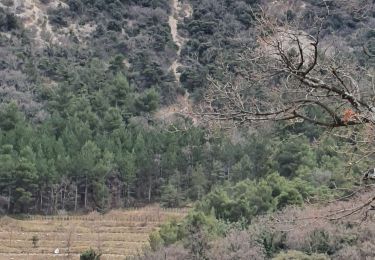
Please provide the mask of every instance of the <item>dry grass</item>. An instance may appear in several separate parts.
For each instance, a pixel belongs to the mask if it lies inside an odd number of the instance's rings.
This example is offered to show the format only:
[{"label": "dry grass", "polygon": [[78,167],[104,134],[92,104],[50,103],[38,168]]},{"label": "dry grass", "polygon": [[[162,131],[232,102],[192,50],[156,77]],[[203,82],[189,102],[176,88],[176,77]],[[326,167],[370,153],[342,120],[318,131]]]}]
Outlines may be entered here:
[{"label": "dry grass", "polygon": [[[103,253],[102,259],[124,259],[125,257],[134,255],[138,253],[148,246],[148,235],[154,230],[158,228],[161,223],[173,218],[181,218],[186,215],[186,210],[178,209],[162,209],[156,206],[126,210],[115,210],[103,215],[95,212],[82,216],[32,216],[26,220],[17,220],[7,217],[0,218],[0,260],[19,259],[79,259],[79,254],[91,247],[96,250]],[[34,236],[38,237],[37,247],[33,247],[32,238]],[[59,248],[59,254],[54,254],[55,249]]]}]

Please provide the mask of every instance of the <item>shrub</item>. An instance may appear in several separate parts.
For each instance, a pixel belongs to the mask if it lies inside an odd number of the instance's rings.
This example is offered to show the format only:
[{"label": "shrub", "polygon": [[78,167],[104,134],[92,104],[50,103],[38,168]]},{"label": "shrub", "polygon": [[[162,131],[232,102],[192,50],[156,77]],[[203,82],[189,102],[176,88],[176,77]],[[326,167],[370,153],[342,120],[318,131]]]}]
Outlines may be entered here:
[{"label": "shrub", "polygon": [[323,254],[316,254],[308,255],[302,252],[298,251],[290,250],[292,251],[283,252],[279,254],[274,258],[272,259],[277,260],[327,260],[329,259],[328,256],[327,256]]},{"label": "shrub", "polygon": [[58,27],[67,27],[68,25],[68,23],[64,17],[63,14],[57,13],[55,14],[50,16],[51,18],[50,17],[50,22],[54,25]]},{"label": "shrub", "polygon": [[154,235],[152,239],[150,236],[150,241],[151,239],[153,240],[152,242],[156,244],[161,242],[166,245],[170,245],[174,243],[178,240],[179,240],[178,234],[179,232],[179,226],[176,220],[173,220],[168,223],[163,224],[160,229],[159,234],[161,241],[158,242],[154,240],[159,238],[155,237]]},{"label": "shrub", "polygon": [[123,29],[122,28],[121,23],[120,23],[117,21],[111,20],[113,21],[109,21],[107,26],[107,30],[119,32]]},{"label": "shrub", "polygon": [[317,229],[312,232],[309,237],[310,239],[309,247],[312,252],[326,253],[330,251],[331,250],[330,243],[330,236],[328,232],[322,229]]},{"label": "shrub", "polygon": [[163,246],[164,242],[160,235],[161,234],[157,231],[153,231],[149,236],[149,241],[151,249],[151,250],[156,251],[160,249]]},{"label": "shrub", "polygon": [[149,251],[144,253],[144,255],[139,256],[134,259],[141,260],[157,260],[174,259],[185,260],[192,259],[192,258],[187,250],[180,245],[174,245],[164,248],[162,248],[155,252]]},{"label": "shrub", "polygon": [[33,235],[31,239],[34,249],[35,248],[38,246],[39,238],[37,235]]},{"label": "shrub", "polygon": [[262,233],[255,235],[259,238],[258,239],[262,245],[266,256],[269,257],[273,256],[275,254],[285,247],[285,241],[286,237],[285,233],[275,231],[267,230],[263,231],[260,232]]},{"label": "shrub", "polygon": [[5,13],[3,9],[1,7],[0,9],[0,30],[3,31],[9,31],[20,28],[19,27],[19,23],[17,17],[13,14],[11,14]]},{"label": "shrub", "polygon": [[362,259],[361,254],[359,248],[358,248],[354,246],[349,246],[351,247],[345,247],[339,251],[334,256],[335,259],[340,260],[345,260],[349,259],[354,260],[358,260]]},{"label": "shrub", "polygon": [[93,249],[90,248],[90,249],[86,251],[80,255],[80,260],[100,260],[101,254],[96,253]]},{"label": "shrub", "polygon": [[249,259],[256,260],[265,259],[264,251],[262,247],[259,243],[255,241],[254,237],[247,231],[231,230],[227,236],[218,240],[213,242],[209,251],[208,254],[209,259],[226,260],[236,259],[240,260],[244,260]]}]

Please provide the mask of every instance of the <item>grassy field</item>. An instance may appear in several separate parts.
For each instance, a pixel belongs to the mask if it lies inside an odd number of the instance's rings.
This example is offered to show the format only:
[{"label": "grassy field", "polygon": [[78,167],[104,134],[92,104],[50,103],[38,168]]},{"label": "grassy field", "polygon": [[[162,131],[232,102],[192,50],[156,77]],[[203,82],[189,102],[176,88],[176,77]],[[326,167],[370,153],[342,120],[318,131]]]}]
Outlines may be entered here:
[{"label": "grassy field", "polygon": [[[173,218],[181,218],[186,214],[186,210],[182,209],[162,209],[156,206],[142,208],[125,210],[116,210],[103,215],[97,213],[93,213],[82,216],[32,216],[25,220],[18,220],[7,217],[0,218],[0,260],[21,259],[37,260],[42,259],[79,259],[79,254],[90,248],[103,253],[102,259],[125,259],[126,256],[131,256],[140,252],[143,248],[148,246],[148,235],[162,223]],[[60,250],[58,254],[54,253],[56,249]],[[38,241],[33,245],[33,238]]]}]

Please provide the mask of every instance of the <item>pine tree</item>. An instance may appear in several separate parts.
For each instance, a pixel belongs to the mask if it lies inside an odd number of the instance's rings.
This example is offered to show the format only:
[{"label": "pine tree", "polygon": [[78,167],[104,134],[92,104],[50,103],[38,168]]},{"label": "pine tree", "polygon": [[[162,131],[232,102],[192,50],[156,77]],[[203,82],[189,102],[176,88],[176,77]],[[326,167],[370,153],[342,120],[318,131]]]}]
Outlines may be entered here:
[{"label": "pine tree", "polygon": [[2,104],[0,107],[0,129],[1,129],[5,131],[9,131],[15,128],[17,124],[21,121],[22,117],[20,113],[16,104],[17,103],[11,102],[13,103],[6,104]]}]

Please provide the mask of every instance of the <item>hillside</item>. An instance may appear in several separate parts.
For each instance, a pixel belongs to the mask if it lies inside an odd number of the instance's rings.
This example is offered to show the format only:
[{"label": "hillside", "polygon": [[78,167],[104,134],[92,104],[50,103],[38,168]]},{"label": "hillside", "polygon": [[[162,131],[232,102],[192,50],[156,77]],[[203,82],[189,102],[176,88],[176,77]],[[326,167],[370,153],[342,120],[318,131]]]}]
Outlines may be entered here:
[{"label": "hillside", "polygon": [[[350,2],[343,0],[323,4],[319,1],[304,1],[263,3],[259,1],[234,1],[229,4],[217,4],[211,1],[121,1],[88,1],[31,0],[23,1],[5,0],[1,3],[2,13],[2,51],[4,58],[2,69],[2,101],[17,100],[24,112],[35,120],[42,120],[48,113],[44,100],[53,85],[55,90],[59,85],[76,77],[73,72],[87,69],[93,61],[100,59],[104,70],[111,73],[123,72],[135,92],[142,92],[148,89],[155,89],[160,95],[158,102],[162,105],[174,104],[177,96],[183,96],[186,90],[198,98],[207,84],[207,75],[222,79],[224,67],[230,67],[232,71],[240,71],[239,55],[246,49],[256,46],[256,40],[253,17],[259,4],[271,13],[281,18],[286,15],[295,21],[313,14],[323,14],[329,7],[329,14],[322,33],[324,44],[328,52],[338,48],[344,52],[359,55],[362,62],[366,61],[366,55],[361,54],[363,46],[372,54],[373,40],[372,34],[367,30],[374,26],[370,3]],[[141,112],[151,112],[148,108],[137,107],[135,115]],[[300,26],[309,34],[308,19]],[[83,79],[84,85],[91,85]]]},{"label": "hillside", "polygon": [[[0,184],[0,215],[36,214],[46,216],[64,212],[82,214],[94,211],[105,213],[115,209],[143,206],[156,203],[166,208],[182,208],[193,205],[192,213],[179,222],[167,222],[150,235],[151,248],[157,252],[184,253],[179,259],[214,259],[210,251],[219,239],[231,239],[231,232],[248,229],[263,215],[270,216],[291,208],[342,200],[372,186],[375,131],[375,75],[375,3],[371,0],[295,0],[291,1],[235,0],[1,0],[0,5]],[[267,229],[257,234],[259,239],[251,242],[247,251],[263,260],[289,253],[281,245],[271,244],[279,239],[268,236],[271,231]],[[338,250],[327,250],[327,234],[317,233],[325,247],[288,247],[308,255],[337,256]],[[26,240],[21,240],[21,246],[6,248],[19,254]],[[338,246],[356,243],[345,240]],[[146,241],[148,230],[142,237],[142,243]],[[73,252],[79,255],[81,247]]]}]

